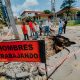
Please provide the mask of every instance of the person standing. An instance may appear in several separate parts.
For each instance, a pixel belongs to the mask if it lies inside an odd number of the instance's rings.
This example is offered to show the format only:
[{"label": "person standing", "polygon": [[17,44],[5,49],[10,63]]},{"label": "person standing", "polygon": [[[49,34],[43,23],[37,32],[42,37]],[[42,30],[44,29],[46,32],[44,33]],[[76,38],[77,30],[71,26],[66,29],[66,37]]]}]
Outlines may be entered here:
[{"label": "person standing", "polygon": [[66,32],[67,20],[64,19],[63,31],[65,35]]},{"label": "person standing", "polygon": [[32,19],[29,23],[30,31],[31,33],[31,37],[34,36],[35,31],[36,33],[34,26],[33,21],[32,23]]},{"label": "person standing", "polygon": [[40,21],[39,26],[40,32],[40,36],[42,36],[43,29],[42,25],[43,27],[43,21]]},{"label": "person standing", "polygon": [[45,31],[45,35],[49,36],[50,32],[50,19],[46,20],[45,24],[44,28],[45,26],[45,30],[43,31]]},{"label": "person standing", "polygon": [[63,30],[63,26],[64,24],[62,20],[60,20],[59,23],[58,35],[61,35]]},{"label": "person standing", "polygon": [[39,25],[36,23],[38,22],[34,22],[35,34],[35,39],[39,38],[39,34],[38,36],[39,32]]},{"label": "person standing", "polygon": [[[29,40],[28,31],[26,27],[25,22],[23,22],[22,27],[21,26],[23,33],[24,37],[24,41],[25,40]],[[27,39],[26,38],[27,36]]]}]

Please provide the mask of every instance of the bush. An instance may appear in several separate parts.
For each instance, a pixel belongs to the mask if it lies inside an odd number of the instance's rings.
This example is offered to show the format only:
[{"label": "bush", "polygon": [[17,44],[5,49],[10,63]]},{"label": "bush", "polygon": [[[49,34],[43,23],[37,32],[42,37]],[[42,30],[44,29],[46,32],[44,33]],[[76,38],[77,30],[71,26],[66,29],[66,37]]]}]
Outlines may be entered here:
[{"label": "bush", "polygon": [[73,26],[80,25],[80,20],[72,20],[68,21],[68,26]]},{"label": "bush", "polygon": [[46,14],[50,14],[52,12],[49,10],[44,10],[43,12]]},{"label": "bush", "polygon": [[28,22],[32,20],[33,21],[32,17],[28,16],[30,17],[26,17],[26,22]]}]

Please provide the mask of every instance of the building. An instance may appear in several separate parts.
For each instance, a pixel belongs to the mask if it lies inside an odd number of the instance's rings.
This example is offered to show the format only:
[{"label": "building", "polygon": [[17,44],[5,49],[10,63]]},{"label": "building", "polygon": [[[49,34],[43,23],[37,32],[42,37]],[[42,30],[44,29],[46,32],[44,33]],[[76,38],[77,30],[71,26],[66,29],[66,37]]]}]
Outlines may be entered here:
[{"label": "building", "polygon": [[[71,8],[70,11],[73,13],[70,15],[70,19],[74,20],[77,19],[78,19],[77,12],[80,11],[80,8]],[[68,10],[66,7],[65,9],[61,10],[56,13],[57,15],[57,17],[62,18],[67,18],[66,10],[67,12]]]},{"label": "building", "polygon": [[17,24],[21,24],[21,18],[19,18],[15,16],[14,18],[15,20],[16,25]]},{"label": "building", "polygon": [[24,20],[28,17],[34,18],[32,19],[35,20],[37,19],[38,20],[51,18],[53,15],[54,14],[45,14],[44,12],[40,11],[24,11],[21,15],[21,19]]}]

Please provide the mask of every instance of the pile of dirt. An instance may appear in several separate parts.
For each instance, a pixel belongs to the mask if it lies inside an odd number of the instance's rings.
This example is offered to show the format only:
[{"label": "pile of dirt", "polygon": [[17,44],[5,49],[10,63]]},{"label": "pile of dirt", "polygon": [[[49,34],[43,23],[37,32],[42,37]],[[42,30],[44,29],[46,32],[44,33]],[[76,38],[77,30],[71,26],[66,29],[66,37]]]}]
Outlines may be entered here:
[{"label": "pile of dirt", "polygon": [[63,49],[65,48],[65,50],[67,46],[68,47],[74,44],[77,44],[75,42],[68,40],[70,39],[63,36],[58,36],[60,35],[56,36],[53,36],[52,41],[53,39],[53,48],[55,51],[57,53]]},{"label": "pile of dirt", "polygon": [[70,39],[63,36],[57,35],[56,36],[52,36],[48,37],[46,48],[47,52],[47,57],[49,57],[53,55],[58,53],[64,49],[65,49],[69,52],[70,51],[66,48],[74,44],[77,44],[75,42],[68,40]]}]

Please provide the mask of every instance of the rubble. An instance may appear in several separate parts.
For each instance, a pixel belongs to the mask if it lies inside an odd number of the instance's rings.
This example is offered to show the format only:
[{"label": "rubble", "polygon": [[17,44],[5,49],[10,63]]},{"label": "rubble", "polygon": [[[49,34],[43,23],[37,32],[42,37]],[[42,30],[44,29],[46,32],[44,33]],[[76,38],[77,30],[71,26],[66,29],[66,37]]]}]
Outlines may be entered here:
[{"label": "rubble", "polygon": [[[3,63],[3,64],[0,68],[0,76],[3,76],[7,78],[8,80],[12,80],[13,78],[13,80],[18,79],[26,80],[27,78],[30,79],[31,77],[36,79],[34,80],[36,80],[37,76],[36,78],[37,75],[40,79],[40,77],[43,78],[45,76],[46,77],[45,73],[42,71],[41,72],[41,68],[39,71],[40,66],[39,69],[36,65],[34,66],[35,65],[31,63],[31,64],[26,62],[20,63],[22,62],[12,62],[7,64]],[[39,64],[38,62],[37,64]],[[31,80],[33,80],[32,78]],[[4,80],[4,79],[3,78],[3,80]]]}]

